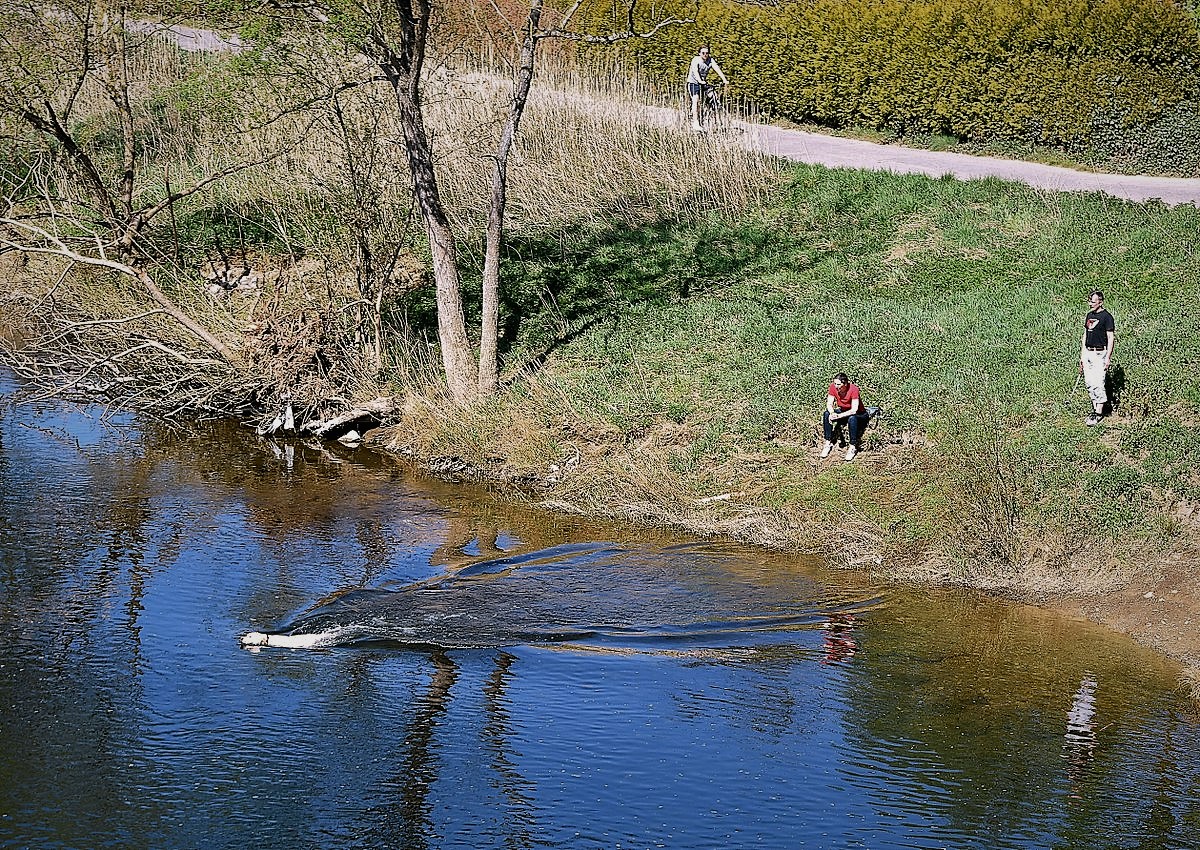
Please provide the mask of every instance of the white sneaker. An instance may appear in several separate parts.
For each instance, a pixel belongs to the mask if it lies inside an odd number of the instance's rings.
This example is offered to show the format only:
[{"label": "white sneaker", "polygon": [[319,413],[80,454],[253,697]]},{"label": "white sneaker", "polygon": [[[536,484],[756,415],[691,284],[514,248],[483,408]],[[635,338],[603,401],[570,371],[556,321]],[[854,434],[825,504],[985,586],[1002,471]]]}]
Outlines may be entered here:
[{"label": "white sneaker", "polygon": [[1088,427],[1092,427],[1098,425],[1103,418],[1102,414],[1093,414],[1086,419],[1085,423]]},{"label": "white sneaker", "polygon": [[845,461],[848,462],[853,460],[857,453],[857,449],[854,445],[850,445],[846,452],[845,457]]},{"label": "white sneaker", "polygon": [[700,123],[694,121],[692,124],[692,130],[695,132],[702,132],[702,127]]},{"label": "white sneaker", "polygon": [[832,442],[826,441],[823,449],[820,455],[822,459],[826,458],[832,453],[833,446]]}]

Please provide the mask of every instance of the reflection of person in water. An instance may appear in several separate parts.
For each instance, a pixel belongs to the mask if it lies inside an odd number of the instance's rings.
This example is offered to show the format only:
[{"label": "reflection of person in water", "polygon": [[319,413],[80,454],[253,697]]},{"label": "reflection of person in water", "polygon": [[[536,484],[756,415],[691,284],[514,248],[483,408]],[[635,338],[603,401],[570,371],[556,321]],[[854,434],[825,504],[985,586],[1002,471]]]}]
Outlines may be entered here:
[{"label": "reflection of person in water", "polygon": [[1064,757],[1067,761],[1067,773],[1072,786],[1072,796],[1079,796],[1078,785],[1093,757],[1096,743],[1096,734],[1094,721],[1096,680],[1088,673],[1083,679],[1068,713],[1064,747]]},{"label": "reflection of person in water", "polygon": [[857,644],[853,633],[855,618],[853,614],[845,612],[832,613],[828,622],[822,627],[825,632],[824,641],[825,656],[822,663],[826,664],[847,661],[854,656],[857,650]]}]

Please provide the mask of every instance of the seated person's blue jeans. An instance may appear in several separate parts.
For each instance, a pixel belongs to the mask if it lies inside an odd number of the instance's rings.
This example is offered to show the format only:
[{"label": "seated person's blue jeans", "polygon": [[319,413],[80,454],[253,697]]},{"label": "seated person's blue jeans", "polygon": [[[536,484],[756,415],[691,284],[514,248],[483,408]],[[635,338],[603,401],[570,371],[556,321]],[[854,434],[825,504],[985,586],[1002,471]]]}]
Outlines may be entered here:
[{"label": "seated person's blue jeans", "polygon": [[845,424],[848,429],[848,436],[849,444],[857,447],[862,432],[866,427],[869,420],[869,414],[862,412],[831,422],[829,411],[825,411],[823,415],[824,436],[826,441],[834,443],[835,429]]}]

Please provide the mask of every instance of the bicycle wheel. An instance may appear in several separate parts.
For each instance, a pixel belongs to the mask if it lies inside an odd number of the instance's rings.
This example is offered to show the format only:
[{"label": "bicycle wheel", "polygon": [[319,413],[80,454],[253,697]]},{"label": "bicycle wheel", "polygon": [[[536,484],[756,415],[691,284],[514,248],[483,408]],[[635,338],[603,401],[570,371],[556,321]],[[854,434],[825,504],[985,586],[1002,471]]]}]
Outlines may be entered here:
[{"label": "bicycle wheel", "polygon": [[744,130],[740,125],[736,123],[732,114],[723,102],[719,102],[717,108],[713,111],[712,128],[714,132],[724,135],[735,135],[740,133]]},{"label": "bicycle wheel", "polygon": [[724,135],[732,135],[742,132],[742,128],[736,125],[721,93],[715,87],[711,87],[705,92],[706,129],[714,133]]}]

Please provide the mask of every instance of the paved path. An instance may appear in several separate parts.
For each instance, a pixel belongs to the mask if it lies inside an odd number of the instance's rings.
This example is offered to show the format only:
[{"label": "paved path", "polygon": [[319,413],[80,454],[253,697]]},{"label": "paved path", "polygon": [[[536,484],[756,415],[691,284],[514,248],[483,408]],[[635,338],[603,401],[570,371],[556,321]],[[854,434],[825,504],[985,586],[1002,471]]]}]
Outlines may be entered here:
[{"label": "paved path", "polygon": [[[995,177],[1055,191],[1096,191],[1135,201],[1160,199],[1169,205],[1200,204],[1200,179],[1171,178],[1102,174],[999,158],[930,151],[829,136],[765,125],[744,125],[747,131],[744,136],[747,145],[790,160],[833,167],[924,174],[936,178],[948,174],[963,180]],[[209,30],[177,25],[168,26],[144,21],[130,23],[130,28],[142,32],[162,31],[185,50],[222,51],[237,52],[246,48],[237,35],[226,37]],[[653,122],[679,126],[680,113],[674,110],[651,108],[646,111]]]},{"label": "paved path", "polygon": [[144,34],[160,34],[183,50],[190,52],[227,52],[238,53],[248,48],[237,34],[226,36],[209,29],[196,28],[180,24],[168,24],[145,20],[129,20],[124,23],[128,30]]},{"label": "paved path", "polygon": [[935,178],[949,174],[962,180],[995,177],[1055,191],[1102,192],[1115,197],[1138,201],[1158,198],[1169,205],[1200,204],[1200,179],[1173,178],[1103,174],[1000,158],[921,150],[762,125],[747,128],[746,139],[748,144],[770,153],[795,161],[834,167],[924,174]]}]

